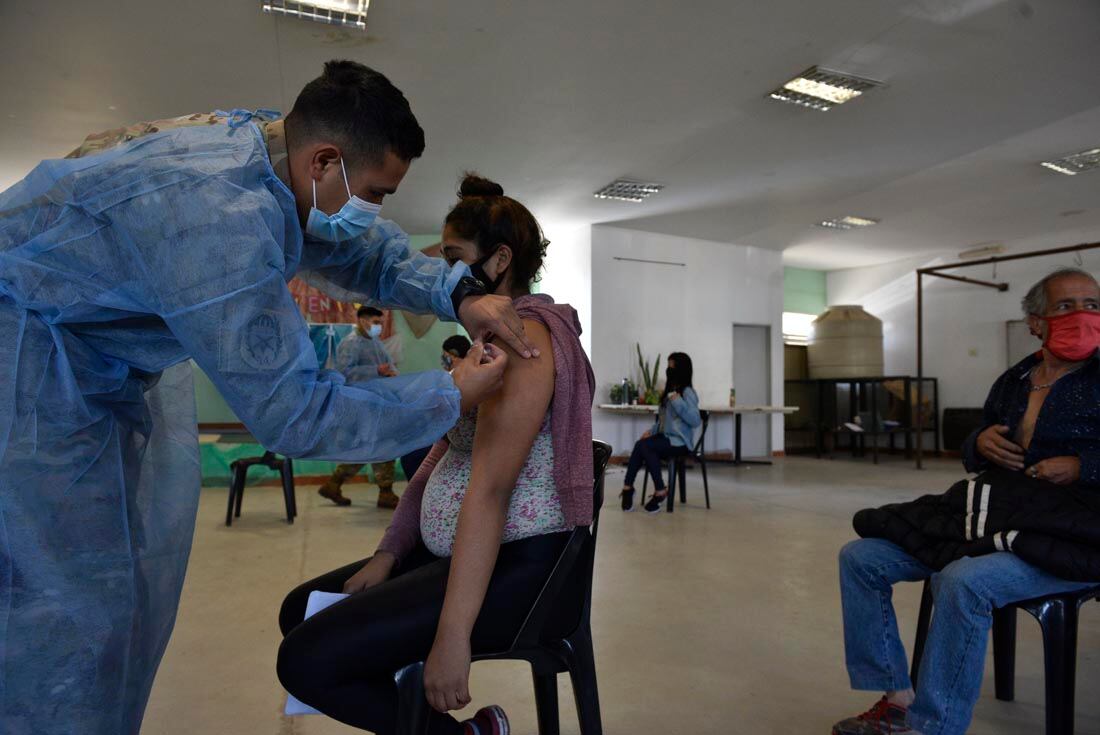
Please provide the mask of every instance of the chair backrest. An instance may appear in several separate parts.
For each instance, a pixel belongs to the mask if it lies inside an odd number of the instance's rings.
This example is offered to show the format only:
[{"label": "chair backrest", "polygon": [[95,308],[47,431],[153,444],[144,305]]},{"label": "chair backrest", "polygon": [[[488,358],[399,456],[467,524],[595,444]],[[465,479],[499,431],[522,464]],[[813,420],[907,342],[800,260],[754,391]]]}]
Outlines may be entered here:
[{"label": "chair backrest", "polygon": [[707,431],[709,425],[710,411],[706,410],[700,410],[701,424],[701,431],[698,439],[692,451],[693,454],[698,455],[704,450],[704,443]]},{"label": "chair backrest", "polygon": [[599,440],[593,440],[593,461],[594,475],[593,498],[593,520],[591,526],[591,533],[593,538],[597,537],[600,513],[605,498],[605,479],[606,469],[612,453],[612,446]]},{"label": "chair backrest", "polygon": [[591,591],[595,547],[600,512],[604,499],[604,478],[612,450],[611,446],[597,439],[593,444],[594,481],[593,486],[593,520],[591,526],[575,528],[513,642],[512,648],[530,648],[538,645],[547,621],[558,606],[560,594],[574,575],[581,575],[584,599],[581,608],[581,623],[590,615]]}]

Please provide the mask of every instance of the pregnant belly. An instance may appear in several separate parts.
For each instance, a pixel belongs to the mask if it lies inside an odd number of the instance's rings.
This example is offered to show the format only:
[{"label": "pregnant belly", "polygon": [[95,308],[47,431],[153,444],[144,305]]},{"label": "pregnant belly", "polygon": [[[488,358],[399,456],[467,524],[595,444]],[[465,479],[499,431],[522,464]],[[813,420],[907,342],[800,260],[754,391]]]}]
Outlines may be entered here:
[{"label": "pregnant belly", "polygon": [[[538,535],[568,530],[553,481],[552,468],[552,449],[549,435],[538,436],[531,456],[521,472],[510,500],[502,541],[507,542]],[[426,484],[421,507],[421,537],[426,547],[436,556],[451,556],[459,514],[469,481],[473,454],[451,448],[443,457]]]}]

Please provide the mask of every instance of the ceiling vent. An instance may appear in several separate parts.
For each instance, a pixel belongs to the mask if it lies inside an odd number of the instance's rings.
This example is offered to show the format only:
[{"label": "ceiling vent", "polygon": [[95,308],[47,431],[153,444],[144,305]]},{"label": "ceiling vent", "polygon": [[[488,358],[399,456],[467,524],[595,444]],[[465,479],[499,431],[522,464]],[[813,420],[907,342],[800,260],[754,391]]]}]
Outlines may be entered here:
[{"label": "ceiling vent", "polygon": [[1005,246],[1001,243],[992,242],[978,244],[969,249],[958,254],[959,260],[971,260],[984,259],[1000,255],[1005,252]]},{"label": "ceiling vent", "polygon": [[289,0],[262,0],[261,6],[264,13],[289,16],[322,23],[356,28],[361,30],[366,28],[366,20],[370,0],[304,0],[300,2]]},{"label": "ceiling vent", "polygon": [[880,220],[849,215],[843,217],[824,220],[817,223],[817,226],[832,229],[851,230],[849,229],[868,227],[878,224]]},{"label": "ceiling vent", "polygon": [[882,82],[875,81],[814,66],[767,95],[772,99],[823,111],[852,100],[875,87],[883,86]]},{"label": "ceiling vent", "polygon": [[1074,175],[1092,170],[1100,166],[1100,147],[1073,154],[1054,160],[1040,162],[1040,165],[1056,172],[1067,175]]},{"label": "ceiling vent", "polygon": [[664,186],[658,183],[633,181],[624,179],[617,179],[594,193],[594,198],[640,203],[663,190]]}]

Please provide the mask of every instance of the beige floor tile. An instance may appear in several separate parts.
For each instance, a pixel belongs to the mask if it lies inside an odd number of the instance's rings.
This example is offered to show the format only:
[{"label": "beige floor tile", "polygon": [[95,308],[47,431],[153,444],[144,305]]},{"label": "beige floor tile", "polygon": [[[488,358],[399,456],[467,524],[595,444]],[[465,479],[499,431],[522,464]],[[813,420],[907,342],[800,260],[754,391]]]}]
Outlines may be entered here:
[{"label": "beige floor tile", "polygon": [[[612,469],[599,543],[593,623],[605,727],[607,734],[826,735],[833,721],[867,707],[874,696],[850,691],[845,680],[835,552],[852,536],[850,519],[854,510],[944,489],[962,474],[956,462],[935,462],[923,473],[897,458],[881,464],[790,458],[770,467],[714,468],[711,473],[712,511],[704,510],[698,472],[688,475],[689,505],[670,515],[621,514],[614,497],[623,470]],[[192,557],[176,629],[154,688],[143,732],[153,735],[332,735],[357,731],[321,717],[281,717],[284,696],[273,671],[279,635],[275,614],[285,593],[301,581],[371,553],[391,514],[374,508],[375,487],[354,484],[346,489],[355,504],[341,509],[318,497],[313,486],[298,488],[299,519],[292,527],[283,521],[281,493],[274,488],[248,488],[242,516],[231,529],[224,526],[225,490],[204,489]],[[1016,703],[995,701],[990,672],[970,732],[974,735],[1032,735],[1042,732],[1043,705],[1041,647],[1037,625],[1024,615],[1020,617]],[[528,670],[521,664],[487,663],[476,665],[471,683],[476,705],[498,702],[510,712],[516,734],[534,735],[536,729]],[[1077,734],[1100,735],[1100,701],[1089,694],[1100,682],[1100,604],[1083,608],[1079,656]],[[911,640],[919,594],[917,585],[902,585],[895,597],[904,637]],[[567,678],[561,677],[562,734],[578,733]]]}]

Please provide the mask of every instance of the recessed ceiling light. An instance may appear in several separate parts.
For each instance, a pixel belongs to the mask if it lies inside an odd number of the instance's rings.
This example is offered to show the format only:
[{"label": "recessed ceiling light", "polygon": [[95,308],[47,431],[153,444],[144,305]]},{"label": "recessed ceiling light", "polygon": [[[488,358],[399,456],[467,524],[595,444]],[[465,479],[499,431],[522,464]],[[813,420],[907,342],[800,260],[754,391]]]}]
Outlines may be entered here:
[{"label": "recessed ceiling light", "polygon": [[817,223],[817,226],[833,229],[841,229],[845,230],[872,226],[878,224],[880,220],[849,215],[847,216],[825,220]]},{"label": "recessed ceiling light", "polygon": [[303,0],[299,2],[291,0],[261,0],[262,12],[290,16],[323,23],[365,29],[369,0]]},{"label": "recessed ceiling light", "polygon": [[1041,161],[1040,165],[1054,171],[1067,175],[1075,175],[1100,167],[1100,148],[1095,148],[1049,161]]},{"label": "recessed ceiling light", "polygon": [[649,182],[641,182],[623,179],[617,179],[594,193],[594,197],[600,199],[607,199],[632,202],[642,202],[651,196],[660,192],[664,187],[660,184]]},{"label": "recessed ceiling light", "polygon": [[770,98],[819,110],[826,111],[837,105],[847,102],[878,86],[882,86],[881,82],[820,68],[815,66],[807,70],[781,87],[768,94]]}]

